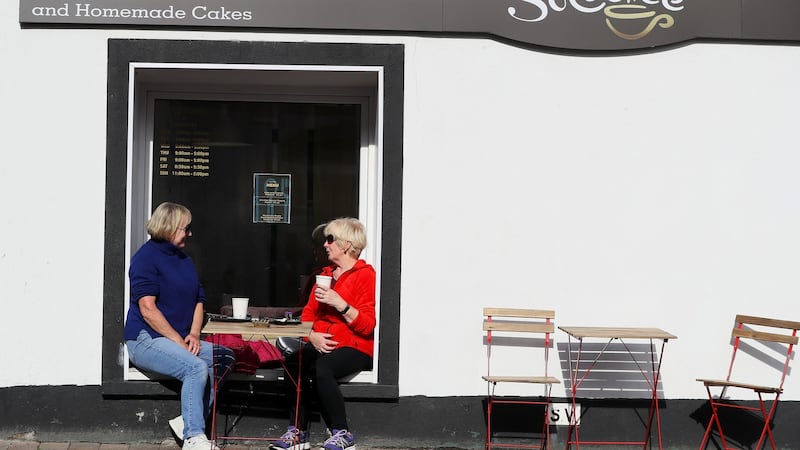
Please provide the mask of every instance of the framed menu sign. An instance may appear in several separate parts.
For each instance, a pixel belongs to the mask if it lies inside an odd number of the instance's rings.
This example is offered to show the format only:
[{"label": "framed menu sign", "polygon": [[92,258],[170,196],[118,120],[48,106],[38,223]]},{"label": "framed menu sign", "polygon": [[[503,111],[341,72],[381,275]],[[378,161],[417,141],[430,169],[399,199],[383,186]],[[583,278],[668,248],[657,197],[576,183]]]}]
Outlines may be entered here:
[{"label": "framed menu sign", "polygon": [[259,173],[253,173],[253,223],[270,223],[291,224],[291,174]]}]

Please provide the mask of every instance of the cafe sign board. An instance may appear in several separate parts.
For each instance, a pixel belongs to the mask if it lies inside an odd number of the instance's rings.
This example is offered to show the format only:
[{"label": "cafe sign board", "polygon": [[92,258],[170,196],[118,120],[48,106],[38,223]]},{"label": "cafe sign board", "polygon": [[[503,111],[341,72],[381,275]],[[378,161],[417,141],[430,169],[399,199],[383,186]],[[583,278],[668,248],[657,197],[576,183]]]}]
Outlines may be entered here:
[{"label": "cafe sign board", "polygon": [[285,30],[341,32],[365,31],[478,36],[490,36],[529,45],[576,50],[623,50],[649,48],[686,42],[694,39],[800,41],[800,1],[796,0],[289,0],[236,0],[214,1],[192,0],[109,0],[79,1],[49,0],[20,0],[19,21],[23,26],[47,26],[62,25],[96,27],[139,27],[248,29],[270,31]]}]

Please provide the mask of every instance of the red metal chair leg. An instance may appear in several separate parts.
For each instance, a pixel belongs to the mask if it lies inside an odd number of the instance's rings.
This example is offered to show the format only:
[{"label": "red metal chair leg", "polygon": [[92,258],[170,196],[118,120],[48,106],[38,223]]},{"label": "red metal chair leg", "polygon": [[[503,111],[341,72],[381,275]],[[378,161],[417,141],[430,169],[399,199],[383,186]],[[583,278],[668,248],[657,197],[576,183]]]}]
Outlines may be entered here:
[{"label": "red metal chair leg", "polygon": [[728,447],[724,434],[723,428],[719,416],[719,407],[715,401],[712,405],[712,423],[716,425],[717,431],[718,431],[721,443],[723,449],[727,449]]},{"label": "red metal chair leg", "polygon": [[214,352],[216,345],[216,341],[212,337],[212,354],[211,358],[212,364],[212,387],[213,391],[212,408],[211,413],[212,415],[210,435],[212,442],[216,442],[217,438],[217,395],[219,391],[219,385],[216,372],[217,370],[215,362]]},{"label": "red metal chair leg", "polygon": [[714,427],[716,416],[715,406],[711,402],[712,415],[708,423],[702,440],[699,449],[704,450],[706,447],[710,438],[711,432],[713,427]]},{"label": "red metal chair leg", "polygon": [[765,404],[759,392],[759,399],[762,415],[764,418],[764,427],[762,428],[762,432],[758,442],[755,448],[760,449],[766,435],[769,439],[772,449],[775,450],[776,446],[770,425],[779,400],[780,393],[777,394],[770,407],[769,411],[766,411]]},{"label": "red metal chair leg", "polygon": [[487,398],[487,430],[486,435],[485,446],[486,450],[489,450],[491,447],[491,438],[492,408],[493,404],[491,396]]},{"label": "red metal chair leg", "polygon": [[544,405],[543,436],[542,449],[550,450],[550,432],[549,415],[550,407],[549,402]]}]

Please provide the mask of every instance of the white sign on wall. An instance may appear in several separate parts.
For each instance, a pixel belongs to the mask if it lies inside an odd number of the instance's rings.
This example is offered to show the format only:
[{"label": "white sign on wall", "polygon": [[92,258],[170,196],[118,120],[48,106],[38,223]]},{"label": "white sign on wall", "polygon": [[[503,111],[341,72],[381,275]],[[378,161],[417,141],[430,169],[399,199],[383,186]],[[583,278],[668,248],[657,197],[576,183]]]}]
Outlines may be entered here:
[{"label": "white sign on wall", "polygon": [[576,404],[574,411],[572,403],[551,403],[548,416],[549,425],[562,425],[566,426],[570,424],[570,421],[575,421],[573,425],[580,425],[581,408],[581,404]]}]

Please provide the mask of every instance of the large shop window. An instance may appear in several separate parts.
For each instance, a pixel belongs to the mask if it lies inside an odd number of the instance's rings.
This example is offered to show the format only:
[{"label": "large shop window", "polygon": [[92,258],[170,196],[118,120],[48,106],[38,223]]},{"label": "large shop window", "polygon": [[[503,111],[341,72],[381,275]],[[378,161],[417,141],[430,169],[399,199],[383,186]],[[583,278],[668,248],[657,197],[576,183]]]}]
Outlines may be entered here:
[{"label": "large shop window", "polygon": [[[369,244],[362,257],[378,269],[378,319],[375,369],[354,379],[373,388],[358,395],[368,397],[392,397],[397,395],[397,311],[399,304],[399,228],[384,225],[385,218],[393,216],[392,188],[387,190],[387,161],[384,140],[386,71],[383,65],[233,64],[210,61],[194,62],[127,61],[127,119],[124,160],[113,145],[112,117],[116,106],[111,91],[115,58],[109,58],[109,165],[107,203],[104,362],[104,391],[107,395],[155,392],[158,388],[137,389],[137,384],[156,384],[130,366],[122,342],[109,343],[108,334],[120,335],[128,305],[129,288],[126,273],[131,255],[148,239],[144,225],[154,207],[165,200],[186,204],[193,212],[193,236],[186,250],[194,259],[207,294],[206,311],[217,312],[235,296],[250,296],[252,306],[290,307],[300,304],[301,279],[312,269],[311,232],[319,223],[341,216],[357,216],[367,227]],[[124,204],[112,195],[114,162],[125,161]],[[180,46],[181,42],[155,41],[156,46]],[[124,237],[122,248],[115,248],[118,237]],[[397,180],[395,167],[390,180]],[[115,364],[109,364],[113,350]]]},{"label": "large shop window", "polygon": [[[292,307],[305,302],[299,296],[304,275],[311,272],[313,262],[309,235],[316,225],[339,216],[363,217],[380,205],[365,205],[361,215],[359,197],[376,198],[376,192],[360,194],[360,188],[369,189],[369,183],[359,184],[360,176],[375,177],[377,166],[369,164],[377,147],[369,139],[366,116],[371,109],[367,98],[330,97],[326,103],[290,98],[257,101],[207,100],[156,98],[152,103],[153,133],[147,145],[152,190],[150,210],[162,201],[174,201],[188,206],[193,212],[193,235],[187,249],[198,267],[207,296],[206,311],[218,312],[223,303],[229,303],[231,295],[250,297],[252,306]],[[374,247],[365,256],[376,266]],[[147,185],[137,191],[146,198]],[[371,232],[370,243],[376,242],[377,233]]]},{"label": "large shop window", "polygon": [[[360,175],[374,178],[376,167],[367,165],[376,146],[367,142],[369,132],[362,127],[361,112],[369,110],[369,105],[356,99],[336,98],[337,103],[314,103],[268,100],[260,101],[198,100],[157,98],[152,102],[153,134],[141,148],[148,153],[150,183],[141,183],[133,192],[152,202],[145,211],[164,201],[174,201],[188,206],[193,212],[193,235],[186,250],[195,261],[207,294],[206,310],[217,313],[232,295],[250,297],[252,306],[294,307],[300,303],[301,277],[312,270],[310,235],[316,225],[339,216],[359,217]],[[364,255],[374,265],[375,248]],[[365,216],[378,205],[363,207]],[[130,250],[134,251],[141,244],[138,238]],[[135,231],[142,238],[143,229],[139,225]],[[376,233],[371,233],[370,243],[375,241]],[[365,192],[363,198],[376,197]]]}]

